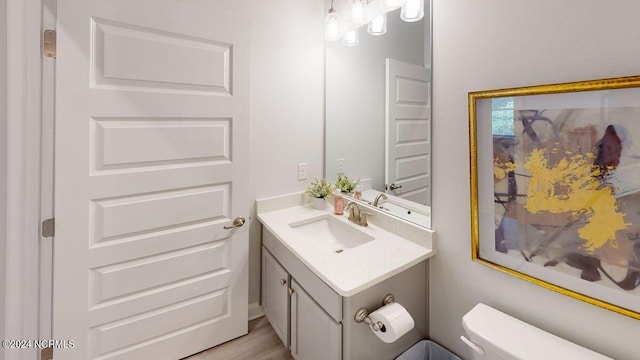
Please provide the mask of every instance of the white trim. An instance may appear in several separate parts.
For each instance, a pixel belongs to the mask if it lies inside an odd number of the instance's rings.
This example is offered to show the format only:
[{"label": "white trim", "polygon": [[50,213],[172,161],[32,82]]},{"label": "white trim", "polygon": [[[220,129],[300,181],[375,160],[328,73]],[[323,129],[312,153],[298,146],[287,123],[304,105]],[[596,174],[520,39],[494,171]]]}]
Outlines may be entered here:
[{"label": "white trim", "polygon": [[[54,217],[54,158],[55,146],[54,142],[55,86],[55,58],[42,57],[42,96],[41,145],[41,179],[40,184],[41,196],[40,219],[42,220]],[[53,256],[53,239],[40,238],[40,266],[39,273],[40,279],[39,294],[39,339],[53,339],[52,326]],[[42,0],[43,5],[42,22],[42,30],[56,29],[56,12],[57,0]]]},{"label": "white trim", "polygon": [[[40,165],[41,69],[40,37],[42,5],[40,0],[7,0],[7,169],[6,260],[6,286],[4,316],[5,320],[5,338],[10,339],[38,339],[38,308],[40,193]],[[18,350],[12,349],[1,353],[6,360],[33,359],[36,352],[32,349]]]},{"label": "white trim", "polygon": [[[7,235],[6,228],[7,213],[6,202],[7,186],[6,182],[7,178],[6,154],[7,148],[7,132],[6,121],[0,121],[0,254],[5,254],[6,236]],[[0,2],[0,119],[7,118],[7,62],[7,35],[7,7],[6,2]],[[0,314],[4,319],[5,303],[5,273],[4,258],[1,258],[2,264],[0,264]],[[6,339],[4,323],[0,323],[0,339]],[[1,349],[0,351],[0,358],[3,358]]]},{"label": "white trim", "polygon": [[253,320],[261,317],[265,315],[262,306],[257,302],[249,304],[248,309],[248,320]]}]

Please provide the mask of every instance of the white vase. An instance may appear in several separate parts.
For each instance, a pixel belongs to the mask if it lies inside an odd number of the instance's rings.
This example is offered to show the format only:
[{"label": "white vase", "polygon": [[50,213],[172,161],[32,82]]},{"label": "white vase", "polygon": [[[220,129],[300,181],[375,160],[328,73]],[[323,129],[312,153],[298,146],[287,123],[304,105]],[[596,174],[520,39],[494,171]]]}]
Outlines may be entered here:
[{"label": "white vase", "polygon": [[321,210],[325,208],[326,207],[326,203],[325,198],[313,198],[313,204],[315,208]]}]

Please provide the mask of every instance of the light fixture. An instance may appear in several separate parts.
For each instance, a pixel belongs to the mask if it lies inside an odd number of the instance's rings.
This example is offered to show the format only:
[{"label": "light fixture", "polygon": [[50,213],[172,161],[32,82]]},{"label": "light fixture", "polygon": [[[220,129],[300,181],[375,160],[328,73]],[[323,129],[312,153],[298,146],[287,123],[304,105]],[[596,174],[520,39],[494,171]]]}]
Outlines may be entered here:
[{"label": "light fixture", "polygon": [[398,8],[402,6],[405,0],[384,0],[384,5],[389,9],[394,9]]},{"label": "light fixture", "polygon": [[401,11],[401,19],[407,22],[415,22],[421,20],[424,16],[424,0],[406,0],[402,6]]},{"label": "light fixture", "polygon": [[360,0],[353,0],[353,4],[351,9],[352,19],[352,20],[355,25],[359,25],[363,24],[364,11],[364,7],[362,1]]},{"label": "light fixture", "polygon": [[359,38],[358,29],[348,31],[344,36],[343,39],[343,44],[346,46],[357,46],[359,43]]},{"label": "light fixture", "polygon": [[334,7],[334,0],[331,0],[331,6],[325,18],[325,41],[334,41],[342,38],[343,44],[347,46],[354,46],[359,45],[359,37],[358,28],[367,23],[367,32],[372,35],[384,35],[387,31],[387,18],[390,11],[401,8],[400,15],[401,19],[406,22],[416,22],[424,18],[424,0],[347,0],[347,3],[337,9],[351,15],[345,17],[344,13],[340,18]]},{"label": "light fixture", "polygon": [[333,6],[334,0],[331,1],[331,6],[328,13],[325,18],[325,40],[330,41],[334,41],[339,39],[340,32],[339,29],[339,20],[336,12]]},{"label": "light fixture", "polygon": [[369,23],[367,28],[367,32],[372,35],[382,35],[386,33],[387,29],[387,15],[385,12],[384,14],[374,17],[370,23]]}]

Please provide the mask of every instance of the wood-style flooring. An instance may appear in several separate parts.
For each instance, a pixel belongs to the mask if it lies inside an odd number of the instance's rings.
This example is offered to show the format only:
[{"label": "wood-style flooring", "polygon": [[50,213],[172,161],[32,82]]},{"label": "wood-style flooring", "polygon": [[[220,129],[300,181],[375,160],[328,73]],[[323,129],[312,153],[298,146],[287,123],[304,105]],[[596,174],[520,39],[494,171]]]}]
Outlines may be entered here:
[{"label": "wood-style flooring", "polygon": [[265,316],[251,321],[248,323],[248,334],[244,336],[191,356],[182,360],[284,360],[293,360],[289,350],[282,343],[280,339],[274,331]]}]

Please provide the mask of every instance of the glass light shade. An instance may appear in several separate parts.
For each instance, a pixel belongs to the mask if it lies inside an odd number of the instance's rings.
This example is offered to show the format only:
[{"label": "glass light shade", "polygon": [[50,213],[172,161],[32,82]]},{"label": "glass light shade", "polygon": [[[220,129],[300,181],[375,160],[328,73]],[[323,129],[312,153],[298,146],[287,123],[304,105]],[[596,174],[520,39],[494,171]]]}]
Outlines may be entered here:
[{"label": "glass light shade", "polygon": [[404,2],[404,0],[384,0],[384,5],[389,9],[395,9],[402,6]]},{"label": "glass light shade", "polygon": [[359,30],[355,29],[346,33],[343,38],[343,44],[346,46],[357,46],[359,43],[359,36],[358,31]]},{"label": "glass light shade", "polygon": [[424,16],[424,0],[406,0],[402,6],[401,13],[401,19],[407,22],[413,22],[421,20]]},{"label": "glass light shade", "polygon": [[354,2],[351,11],[353,24],[360,25],[363,23],[364,13],[364,8],[362,2],[359,0],[354,0]]},{"label": "glass light shade", "polygon": [[339,23],[337,15],[335,11],[330,11],[325,18],[325,40],[330,41],[334,41],[340,39],[339,32]]},{"label": "glass light shade", "polygon": [[386,33],[387,31],[387,15],[385,12],[385,14],[377,16],[374,18],[372,20],[368,25],[367,32],[372,35],[382,35]]}]

